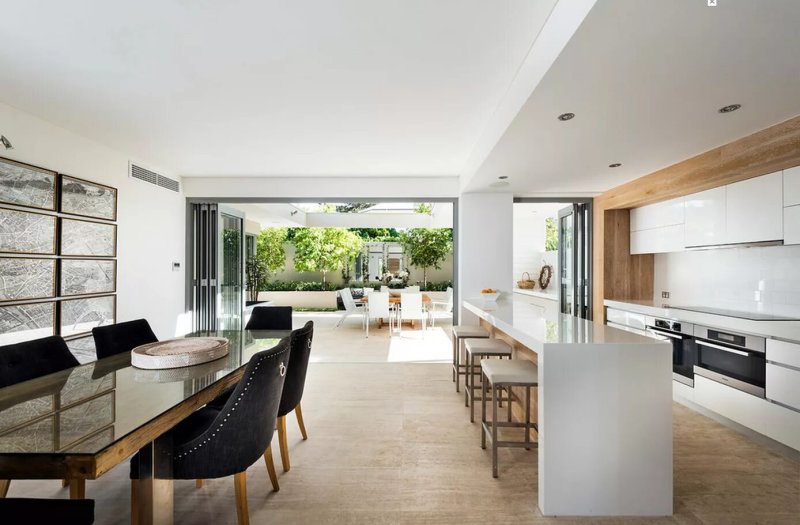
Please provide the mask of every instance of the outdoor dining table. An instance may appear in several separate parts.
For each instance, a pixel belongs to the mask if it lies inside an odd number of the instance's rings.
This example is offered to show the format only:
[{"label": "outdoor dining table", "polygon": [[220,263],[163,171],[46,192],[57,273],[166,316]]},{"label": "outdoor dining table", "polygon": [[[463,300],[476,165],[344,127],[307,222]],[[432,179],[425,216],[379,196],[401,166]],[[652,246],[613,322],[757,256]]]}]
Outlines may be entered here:
[{"label": "outdoor dining table", "polygon": [[[223,337],[229,340],[229,354],[217,360],[189,367],[154,370],[139,369],[132,366],[129,352],[0,389],[0,480],[31,479],[91,480],[98,478],[139,451],[139,497],[136,503],[140,524],[171,524],[173,520],[173,487],[170,456],[157,452],[171,450],[168,431],[181,421],[231,387],[243,376],[245,365],[256,352],[274,347],[291,331],[230,331],[196,332],[185,337]],[[84,497],[81,483],[71,482],[71,493],[80,498]]]}]

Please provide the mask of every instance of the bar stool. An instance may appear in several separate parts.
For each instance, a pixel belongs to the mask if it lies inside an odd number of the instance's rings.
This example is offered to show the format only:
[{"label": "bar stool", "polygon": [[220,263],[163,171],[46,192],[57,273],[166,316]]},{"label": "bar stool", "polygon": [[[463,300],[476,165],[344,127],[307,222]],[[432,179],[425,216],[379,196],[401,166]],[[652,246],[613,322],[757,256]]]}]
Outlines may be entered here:
[{"label": "bar stool", "polygon": [[[482,421],[481,448],[485,449],[487,436],[491,440],[493,477],[498,478],[497,453],[498,447],[523,447],[527,449],[538,446],[538,442],[532,442],[530,438],[530,431],[533,427],[538,433],[538,424],[530,422],[530,410],[531,388],[538,387],[538,366],[525,359],[507,360],[485,359],[481,361],[482,379]],[[512,422],[510,416],[508,422],[499,422],[497,411],[497,396],[499,388],[509,388],[513,386],[526,388],[525,408],[525,423]],[[498,429],[502,427],[525,428],[525,439],[521,441],[498,441]],[[487,412],[486,401],[489,386],[492,390],[492,422],[487,421]]]},{"label": "bar stool", "polygon": [[[480,385],[475,385],[475,374],[474,370],[475,358],[487,358],[494,357],[511,359],[512,352],[512,348],[509,344],[502,340],[493,338],[487,339],[467,339],[464,344],[466,352],[465,399],[465,406],[470,407],[470,422],[474,422],[474,410],[475,390],[481,388]],[[511,407],[509,394],[507,397],[509,402],[508,406]],[[502,396],[498,401],[502,404]]]},{"label": "bar stool", "polygon": [[453,380],[456,384],[456,392],[460,392],[459,387],[460,376],[466,374],[466,366],[460,363],[461,345],[462,340],[470,338],[489,338],[490,334],[486,329],[480,326],[456,325],[452,327],[453,339]]}]

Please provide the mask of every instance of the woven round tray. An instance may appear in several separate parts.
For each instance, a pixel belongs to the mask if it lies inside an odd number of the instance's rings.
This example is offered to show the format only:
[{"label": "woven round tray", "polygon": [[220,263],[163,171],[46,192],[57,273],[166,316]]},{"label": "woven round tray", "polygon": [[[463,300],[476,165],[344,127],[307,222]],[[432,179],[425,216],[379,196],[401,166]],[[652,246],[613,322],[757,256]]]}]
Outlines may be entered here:
[{"label": "woven round tray", "polygon": [[229,351],[228,339],[207,337],[205,338],[182,338],[166,340],[139,346],[131,350],[131,364],[135,367],[145,369],[167,369],[191,366],[204,363],[218,359],[227,355]]}]

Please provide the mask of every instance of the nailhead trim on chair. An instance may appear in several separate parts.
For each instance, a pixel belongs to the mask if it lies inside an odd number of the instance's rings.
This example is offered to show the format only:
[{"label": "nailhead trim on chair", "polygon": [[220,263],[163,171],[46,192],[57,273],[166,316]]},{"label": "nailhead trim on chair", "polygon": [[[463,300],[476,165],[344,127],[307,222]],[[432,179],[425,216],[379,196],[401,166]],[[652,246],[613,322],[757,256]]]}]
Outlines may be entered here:
[{"label": "nailhead trim on chair", "polygon": [[[252,380],[253,375],[260,365],[265,359],[271,359],[280,357],[287,353],[287,349],[277,354],[272,355],[268,357],[261,357],[253,369],[244,388],[231,409],[231,412],[227,413],[223,419],[223,421],[217,428],[217,432],[222,428],[230,415],[244,395],[245,391],[247,391]],[[216,434],[216,432],[212,432],[211,438],[208,438],[191,449],[176,456],[176,459],[180,459],[188,456],[204,444],[210,441]]]}]

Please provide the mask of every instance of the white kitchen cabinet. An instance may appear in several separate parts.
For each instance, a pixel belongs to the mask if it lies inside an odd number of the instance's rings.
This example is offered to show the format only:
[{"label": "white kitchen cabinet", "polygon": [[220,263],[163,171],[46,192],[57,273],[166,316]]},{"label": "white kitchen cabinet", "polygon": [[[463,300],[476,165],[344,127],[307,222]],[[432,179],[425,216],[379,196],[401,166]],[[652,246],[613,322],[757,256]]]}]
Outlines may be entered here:
[{"label": "white kitchen cabinet", "polygon": [[783,171],[783,186],[784,192],[783,201],[783,205],[787,207],[790,206],[800,205],[800,165]]},{"label": "white kitchen cabinet", "polygon": [[782,171],[771,174],[753,178],[731,184],[726,186],[726,244],[732,244],[779,240],[783,239],[783,180]]},{"label": "white kitchen cabinet", "polygon": [[684,223],[684,197],[680,198],[632,209],[630,213],[630,231],[638,231],[676,225]]},{"label": "white kitchen cabinet", "polygon": [[783,208],[784,238],[784,245],[800,244],[800,205],[796,205],[794,206]]},{"label": "white kitchen cabinet", "polygon": [[679,252],[685,249],[685,233],[683,224],[676,224],[678,225],[667,226],[645,230],[631,232],[630,237],[630,253],[635,254]]},{"label": "white kitchen cabinet", "polygon": [[800,371],[788,368],[777,364],[767,363],[766,368],[766,395],[767,399],[777,402],[794,409],[800,411]]},{"label": "white kitchen cabinet", "polygon": [[766,359],[772,362],[800,369],[800,344],[783,341],[775,339],[767,339],[766,344]]},{"label": "white kitchen cabinet", "polygon": [[725,244],[727,239],[726,228],[727,212],[726,214],[727,189],[723,186],[698,193],[685,197],[685,247],[709,246]]},{"label": "white kitchen cabinet", "polygon": [[695,403],[749,428],[787,445],[800,451],[800,413],[730,387],[700,376],[695,376],[694,399]]}]

